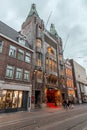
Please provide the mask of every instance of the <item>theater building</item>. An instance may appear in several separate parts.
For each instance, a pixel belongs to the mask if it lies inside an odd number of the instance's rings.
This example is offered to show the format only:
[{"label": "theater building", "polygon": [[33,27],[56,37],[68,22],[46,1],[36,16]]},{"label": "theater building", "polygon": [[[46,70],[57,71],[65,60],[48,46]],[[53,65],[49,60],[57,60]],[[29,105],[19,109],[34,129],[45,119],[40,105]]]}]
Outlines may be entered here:
[{"label": "theater building", "polygon": [[33,64],[32,83],[32,108],[34,108],[41,107],[44,102],[47,105],[51,105],[56,106],[61,105],[63,97],[64,98],[66,98],[66,89],[64,77],[64,68],[63,53],[62,44],[62,40],[58,35],[56,30],[54,24],[51,24],[50,28],[50,32],[46,29],[43,21],[39,16],[36,9],[36,5],[34,4],[32,4],[29,14],[26,19],[22,25],[21,30],[21,34],[25,35],[29,43],[30,42],[34,52],[33,55]]},{"label": "theater building", "polygon": [[31,91],[32,87],[31,80],[32,62],[32,54],[33,52],[27,40],[26,41],[26,37],[19,32],[19,33],[7,25],[0,21],[0,112],[11,112],[15,111],[26,110],[30,109],[31,105],[30,101],[31,97]]}]

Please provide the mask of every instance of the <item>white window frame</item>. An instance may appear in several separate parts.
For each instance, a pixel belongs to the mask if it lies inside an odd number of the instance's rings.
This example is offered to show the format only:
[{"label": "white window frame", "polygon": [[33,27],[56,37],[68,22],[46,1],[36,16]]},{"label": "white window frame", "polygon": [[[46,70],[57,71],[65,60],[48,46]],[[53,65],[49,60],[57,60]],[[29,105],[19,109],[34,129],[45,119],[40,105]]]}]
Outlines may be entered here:
[{"label": "white window frame", "polygon": [[24,72],[24,80],[30,81],[30,71],[26,70]]},{"label": "white window frame", "polygon": [[25,58],[25,62],[30,63],[31,61],[31,53],[27,52],[26,53]]},{"label": "white window frame", "polygon": [[20,44],[25,46],[26,41],[22,38],[19,37],[18,40]]},{"label": "white window frame", "polygon": [[13,78],[14,74],[14,66],[7,65],[6,72],[6,77],[11,78]]},{"label": "white window frame", "polygon": [[24,59],[24,51],[20,49],[18,49],[18,54],[20,54],[22,58],[19,58],[19,55],[18,58],[18,59],[23,61]]},{"label": "white window frame", "polygon": [[9,56],[16,57],[16,47],[12,45],[10,45],[9,54]]},{"label": "white window frame", "polygon": [[20,68],[16,68],[16,79],[22,80],[22,69]]}]

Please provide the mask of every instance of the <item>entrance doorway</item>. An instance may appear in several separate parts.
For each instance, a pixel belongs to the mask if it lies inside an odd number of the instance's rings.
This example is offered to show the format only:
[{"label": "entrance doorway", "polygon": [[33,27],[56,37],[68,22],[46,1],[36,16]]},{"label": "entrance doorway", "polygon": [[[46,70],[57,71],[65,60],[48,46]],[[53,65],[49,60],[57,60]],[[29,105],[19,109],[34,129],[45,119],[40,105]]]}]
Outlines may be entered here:
[{"label": "entrance doorway", "polygon": [[50,107],[54,108],[59,106],[60,104],[61,106],[62,99],[61,94],[59,90],[52,89],[48,89],[46,94],[47,100],[47,106]]},{"label": "entrance doorway", "polygon": [[36,90],[35,93],[35,107],[36,107],[40,108],[41,106],[41,91],[40,90]]},{"label": "entrance doorway", "polygon": [[65,93],[62,93],[62,99],[65,100]]}]

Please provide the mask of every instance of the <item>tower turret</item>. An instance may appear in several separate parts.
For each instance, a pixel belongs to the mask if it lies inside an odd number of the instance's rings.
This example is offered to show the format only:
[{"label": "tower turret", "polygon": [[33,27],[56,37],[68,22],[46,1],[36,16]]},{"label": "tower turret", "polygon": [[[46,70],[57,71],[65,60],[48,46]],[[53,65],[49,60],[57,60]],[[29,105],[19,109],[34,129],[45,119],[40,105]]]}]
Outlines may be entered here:
[{"label": "tower turret", "polygon": [[58,35],[56,30],[54,24],[51,24],[50,29],[50,33],[56,37],[57,39],[58,37]]},{"label": "tower turret", "polygon": [[31,8],[28,16],[27,19],[34,14],[37,16],[39,16],[36,9],[36,4],[33,3],[31,6]]}]

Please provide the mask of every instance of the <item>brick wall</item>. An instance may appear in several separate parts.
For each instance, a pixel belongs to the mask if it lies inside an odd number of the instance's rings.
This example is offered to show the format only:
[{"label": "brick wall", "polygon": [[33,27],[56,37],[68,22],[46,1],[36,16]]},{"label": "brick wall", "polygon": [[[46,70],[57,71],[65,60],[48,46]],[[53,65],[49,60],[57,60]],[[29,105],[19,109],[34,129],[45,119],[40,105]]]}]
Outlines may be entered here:
[{"label": "brick wall", "polygon": [[[2,37],[0,37],[0,40],[4,41],[3,42],[3,50],[1,54],[0,52],[0,80],[4,80],[9,82],[10,81],[22,83],[28,83],[25,81],[23,81],[23,79],[20,81],[15,79],[16,69],[17,68],[22,68],[23,69],[23,73],[24,75],[24,70],[28,70],[32,71],[32,52],[29,50],[19,45],[17,45],[17,44],[10,41]],[[31,53],[31,63],[26,63],[28,62],[22,61],[17,59],[18,51],[18,49],[20,49],[24,51],[24,58],[25,56],[26,51],[27,52]],[[6,78],[6,69],[7,65],[15,66],[14,75],[13,79],[10,79]],[[11,45],[15,46],[17,50],[16,57],[17,58],[10,57],[9,55],[9,51],[10,45]],[[31,78],[30,81],[31,83]]]}]

